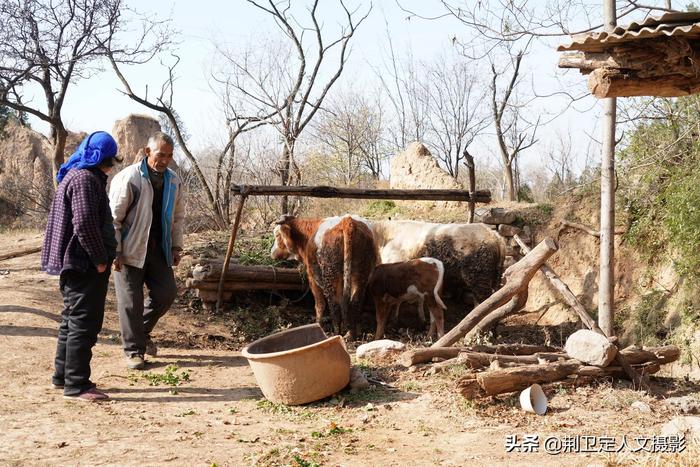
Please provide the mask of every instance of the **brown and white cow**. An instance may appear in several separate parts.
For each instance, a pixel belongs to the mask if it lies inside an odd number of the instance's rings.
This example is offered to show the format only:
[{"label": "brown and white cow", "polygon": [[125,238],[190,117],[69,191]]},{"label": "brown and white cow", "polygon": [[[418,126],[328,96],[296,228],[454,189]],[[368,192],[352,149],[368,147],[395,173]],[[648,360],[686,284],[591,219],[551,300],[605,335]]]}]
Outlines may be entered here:
[{"label": "brown and white cow", "polygon": [[377,326],[375,336],[375,340],[383,337],[388,316],[394,306],[397,311],[402,302],[418,303],[418,308],[421,319],[425,320],[423,308],[427,302],[431,324],[428,336],[432,337],[437,329],[437,336],[441,338],[444,334],[444,311],[446,307],[440,296],[443,284],[444,272],[443,262],[434,258],[426,257],[408,261],[378,265],[373,272],[369,282],[369,291],[375,304]]},{"label": "brown and white cow", "polygon": [[442,224],[405,220],[373,222],[372,227],[375,240],[383,263],[406,261],[422,257],[433,257],[442,261],[445,269],[444,288],[445,294],[470,306],[482,301],[488,297],[499,287],[505,256],[505,240],[493,230],[484,224]]},{"label": "brown and white cow", "polygon": [[355,337],[357,333],[357,320],[365,297],[368,280],[378,261],[379,256],[372,235],[371,228],[366,220],[355,216],[333,217],[322,219],[303,219],[292,216],[284,216],[278,221],[274,230],[275,240],[271,252],[272,259],[296,259],[302,261],[306,267],[309,284],[315,300],[316,321],[320,322],[327,303],[334,326],[339,334],[343,334],[344,326],[348,327],[351,337]]}]

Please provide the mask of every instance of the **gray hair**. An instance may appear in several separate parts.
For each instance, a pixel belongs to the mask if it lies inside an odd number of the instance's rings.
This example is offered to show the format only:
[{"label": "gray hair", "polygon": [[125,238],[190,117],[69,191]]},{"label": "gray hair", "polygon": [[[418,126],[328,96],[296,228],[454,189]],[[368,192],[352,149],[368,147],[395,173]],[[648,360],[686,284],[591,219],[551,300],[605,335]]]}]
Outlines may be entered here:
[{"label": "gray hair", "polygon": [[152,149],[156,149],[156,145],[161,142],[165,143],[173,147],[174,147],[174,142],[172,137],[162,131],[158,131],[150,136],[148,140],[147,146]]}]

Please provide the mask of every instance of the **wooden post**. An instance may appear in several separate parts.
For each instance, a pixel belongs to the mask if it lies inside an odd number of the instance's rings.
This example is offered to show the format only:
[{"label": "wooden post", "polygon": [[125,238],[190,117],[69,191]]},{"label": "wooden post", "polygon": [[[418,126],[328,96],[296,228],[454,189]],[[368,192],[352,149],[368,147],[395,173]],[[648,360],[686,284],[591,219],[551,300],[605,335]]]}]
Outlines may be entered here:
[{"label": "wooden post", "polygon": [[[601,198],[600,231],[599,286],[598,325],[607,336],[614,336],[614,236],[613,232],[615,220],[615,170],[614,166],[615,144],[616,98],[606,98],[604,102],[601,173]],[[616,5],[615,0],[604,0],[604,19],[605,31],[609,33],[613,31],[616,25]]]},{"label": "wooden post", "polygon": [[460,323],[431,346],[434,347],[445,347],[453,345],[489,314],[510,301],[512,297],[522,294],[527,291],[529,282],[533,276],[550,256],[556,252],[558,248],[555,242],[550,238],[544,238],[534,249],[518,262],[507,269],[504,274],[506,281],[504,286],[471,311]]},{"label": "wooden post", "polygon": [[240,222],[242,211],[247,195],[246,187],[244,185],[240,190],[240,196],[234,221],[228,245],[226,254],[222,268],[218,286],[216,306],[216,311],[220,313],[220,308],[223,294],[225,277],[228,269]]},{"label": "wooden post", "polygon": [[476,190],[475,173],[475,164],[473,156],[469,153],[466,147],[464,151],[464,156],[465,164],[468,170],[469,186],[469,190],[470,198],[468,208],[469,206],[469,223],[474,223],[475,199]]}]

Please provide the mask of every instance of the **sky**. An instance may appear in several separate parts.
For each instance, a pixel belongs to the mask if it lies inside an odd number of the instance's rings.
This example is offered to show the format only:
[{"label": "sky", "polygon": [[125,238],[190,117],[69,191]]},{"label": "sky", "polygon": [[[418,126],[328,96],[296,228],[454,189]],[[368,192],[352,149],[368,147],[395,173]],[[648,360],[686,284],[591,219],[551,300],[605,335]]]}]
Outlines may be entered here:
[{"label": "sky", "polygon": [[[216,64],[215,44],[225,44],[234,49],[250,43],[251,39],[267,37],[276,31],[276,27],[269,17],[244,1],[187,0],[138,2],[131,0],[128,4],[139,12],[172,19],[172,27],[179,32],[172,37],[178,44],[173,48],[181,60],[176,72],[175,106],[191,136],[188,144],[196,151],[212,145],[221,145],[225,134],[220,111],[221,99],[210,89],[210,72]],[[430,60],[451,48],[454,37],[465,41],[465,27],[454,20],[427,21],[415,18],[409,20],[394,0],[375,0],[371,14],[353,38],[352,49],[346,70],[337,87],[351,87],[377,85],[373,69],[380,68],[387,49],[387,27],[391,34],[396,48],[400,53],[409,49],[417,60]],[[115,121],[133,113],[156,115],[151,111],[130,100],[119,91],[120,85],[111,68],[86,79],[80,80],[69,89],[63,111],[66,128],[75,131],[111,130]],[[540,129],[539,142],[522,157],[524,165],[541,163],[543,150],[554,144],[559,134],[570,134],[578,155],[577,170],[581,170],[587,148],[595,152],[596,144],[591,145],[591,136],[597,138],[596,124],[601,105],[588,95],[563,112],[567,99],[554,97],[539,100],[527,108],[531,121],[539,117],[548,125]],[[557,68],[559,54],[554,48],[558,42],[567,42],[567,39],[556,39],[544,45],[538,44],[524,62],[525,71],[529,73],[524,85],[540,94],[548,94],[562,86],[559,80],[564,79],[566,89],[585,95],[585,79],[572,70],[563,75]],[[150,96],[156,93],[164,79],[166,70],[158,61],[170,62],[173,58],[165,54],[148,64],[123,69],[136,93],[142,93],[148,87]],[[476,153],[491,153],[493,146],[492,135],[487,134],[480,141]],[[430,1],[404,0],[401,5],[410,9],[424,10]],[[335,15],[338,10],[324,10],[324,27],[331,28],[337,24]],[[31,119],[32,126],[44,133],[49,129],[43,122]],[[332,4],[325,0],[321,4]]]}]

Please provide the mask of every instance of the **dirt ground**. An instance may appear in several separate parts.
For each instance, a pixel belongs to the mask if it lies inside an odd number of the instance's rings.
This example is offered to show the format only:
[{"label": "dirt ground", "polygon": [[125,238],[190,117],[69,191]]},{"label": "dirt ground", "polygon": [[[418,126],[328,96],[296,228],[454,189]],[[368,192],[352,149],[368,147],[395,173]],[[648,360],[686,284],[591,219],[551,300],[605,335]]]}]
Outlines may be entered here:
[{"label": "dirt ground", "polygon": [[[580,387],[558,384],[545,387],[551,408],[544,417],[521,412],[515,395],[481,402],[469,402],[456,393],[454,384],[459,372],[425,376],[423,369],[408,371],[389,360],[356,362],[366,374],[385,383],[357,393],[346,391],[324,401],[296,408],[273,404],[264,399],[247,364],[238,351],[225,349],[241,347],[239,342],[229,342],[225,325],[185,311],[183,303],[163,318],[154,337],[160,345],[158,358],[151,358],[145,373],[126,369],[120,347],[113,289],[109,291],[105,323],[92,359],[93,380],[112,397],[107,403],[89,404],[64,400],[61,392],[51,388],[50,381],[61,302],[57,279],[38,270],[39,254],[0,262],[0,395],[1,402],[0,465],[288,465],[301,466],[324,465],[574,465],[696,465],[698,449],[690,445],[683,454],[633,453],[635,437],[654,437],[675,414],[660,401],[665,396],[693,392],[696,385],[658,378],[651,396],[609,383]],[[549,436],[563,441],[584,436],[615,436],[618,448],[624,435],[628,445],[620,453],[580,452],[547,454],[543,442]],[[538,452],[507,452],[506,440],[515,435],[520,443],[525,435],[538,435]],[[36,233],[0,234],[0,252],[38,240]],[[652,409],[648,413],[629,407],[634,401],[643,401]]]}]

